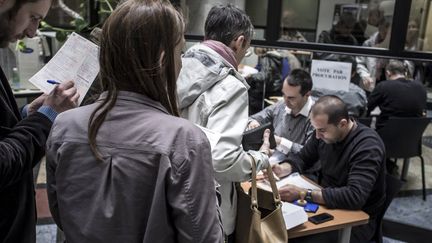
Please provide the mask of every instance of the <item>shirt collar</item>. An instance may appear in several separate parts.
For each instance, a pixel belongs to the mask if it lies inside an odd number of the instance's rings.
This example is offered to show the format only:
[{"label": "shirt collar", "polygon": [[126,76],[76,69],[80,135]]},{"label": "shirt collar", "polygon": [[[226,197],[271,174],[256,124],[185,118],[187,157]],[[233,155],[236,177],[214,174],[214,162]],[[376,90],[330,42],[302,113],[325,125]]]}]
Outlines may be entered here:
[{"label": "shirt collar", "polygon": [[[308,100],[308,101],[307,101],[300,111],[299,114],[305,117],[308,117],[311,109],[314,103],[315,103],[309,95]],[[292,110],[286,106],[285,105],[285,110],[287,114],[291,114]]]}]

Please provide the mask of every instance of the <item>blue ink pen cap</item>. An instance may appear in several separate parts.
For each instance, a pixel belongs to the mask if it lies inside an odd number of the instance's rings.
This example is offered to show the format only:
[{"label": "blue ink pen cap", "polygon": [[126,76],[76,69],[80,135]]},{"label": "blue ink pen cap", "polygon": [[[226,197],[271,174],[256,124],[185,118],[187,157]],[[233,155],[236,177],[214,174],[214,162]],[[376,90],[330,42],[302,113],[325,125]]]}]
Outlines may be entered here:
[{"label": "blue ink pen cap", "polygon": [[60,84],[60,82],[53,80],[47,80],[47,83],[54,84]]}]

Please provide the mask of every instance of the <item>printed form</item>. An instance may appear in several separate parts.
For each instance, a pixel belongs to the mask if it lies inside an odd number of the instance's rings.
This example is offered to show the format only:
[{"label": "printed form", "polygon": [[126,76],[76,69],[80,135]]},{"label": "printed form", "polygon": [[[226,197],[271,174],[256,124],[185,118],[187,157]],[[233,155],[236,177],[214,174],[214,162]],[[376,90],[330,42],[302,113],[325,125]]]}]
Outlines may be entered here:
[{"label": "printed form", "polygon": [[73,32],[67,40],[56,54],[42,69],[29,79],[29,81],[44,92],[49,94],[55,86],[47,82],[47,80],[54,80],[60,83],[73,80],[80,96],[79,98],[78,105],[80,104],[99,72],[99,47],[90,41]]},{"label": "printed form", "polygon": [[[320,188],[302,177],[298,172],[295,172],[286,177],[285,177],[278,181],[276,181],[276,185],[278,189],[279,189],[289,184],[290,184],[306,189],[319,190]],[[262,180],[258,182],[257,186],[263,189],[268,191],[272,191],[271,188],[270,183],[266,180]]]}]

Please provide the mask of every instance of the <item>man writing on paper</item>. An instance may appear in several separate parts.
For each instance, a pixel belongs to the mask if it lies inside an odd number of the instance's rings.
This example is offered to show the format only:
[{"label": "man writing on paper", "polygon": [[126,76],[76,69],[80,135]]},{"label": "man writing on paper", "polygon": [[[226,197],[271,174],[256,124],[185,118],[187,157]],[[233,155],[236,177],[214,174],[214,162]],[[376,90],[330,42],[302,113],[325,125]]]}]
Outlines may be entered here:
[{"label": "man writing on paper", "polygon": [[[357,210],[361,209],[370,215],[368,225],[353,227],[351,235],[351,242],[369,242],[375,231],[377,214],[382,210],[385,197],[385,149],[382,141],[374,130],[356,122],[349,117],[346,104],[336,96],[321,96],[312,108],[310,117],[312,125],[315,129],[313,136],[309,139],[299,153],[290,155],[289,162],[273,166],[274,172],[279,176],[284,176],[296,172],[300,172],[320,161],[321,165],[319,184],[324,188],[320,190],[312,190],[291,185],[287,185],[279,190],[282,199],[286,201],[293,201],[299,198],[300,191],[306,192],[306,200],[325,205],[329,208],[335,208]],[[311,240],[317,242],[336,242],[337,232],[331,232],[301,239],[298,241],[305,242]]]},{"label": "man writing on paper", "polygon": [[[75,107],[79,96],[76,92],[72,81],[56,86],[50,94],[43,95],[28,105],[21,112],[18,108],[11,89],[2,69],[0,68],[0,110],[1,114],[0,125],[0,242],[5,243],[35,242],[35,227],[36,219],[33,178],[32,171],[33,166],[38,163],[44,154],[46,140],[50,131],[52,123],[58,113]],[[33,37],[40,22],[46,15],[51,4],[51,0],[0,0],[0,47],[4,48],[11,42],[28,37]]]}]

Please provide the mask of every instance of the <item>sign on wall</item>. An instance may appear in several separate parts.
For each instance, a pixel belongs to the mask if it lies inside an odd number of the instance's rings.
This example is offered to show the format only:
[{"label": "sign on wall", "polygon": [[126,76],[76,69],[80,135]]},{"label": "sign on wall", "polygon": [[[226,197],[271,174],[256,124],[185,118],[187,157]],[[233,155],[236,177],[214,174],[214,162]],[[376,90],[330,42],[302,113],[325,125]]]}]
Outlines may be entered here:
[{"label": "sign on wall", "polygon": [[312,60],[311,74],[313,82],[314,89],[319,88],[327,89],[332,90],[339,90],[348,91],[351,75],[351,63],[339,62],[320,60]]}]

